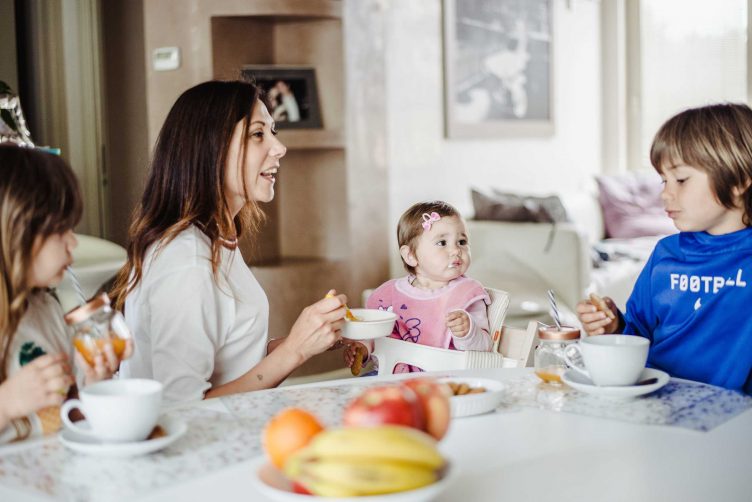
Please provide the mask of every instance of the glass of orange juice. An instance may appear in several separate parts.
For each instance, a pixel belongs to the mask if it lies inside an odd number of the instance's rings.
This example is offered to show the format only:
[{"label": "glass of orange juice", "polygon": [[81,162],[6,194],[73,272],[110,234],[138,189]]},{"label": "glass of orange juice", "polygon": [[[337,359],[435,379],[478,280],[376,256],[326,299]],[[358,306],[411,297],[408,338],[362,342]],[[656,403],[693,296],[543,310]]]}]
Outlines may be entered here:
[{"label": "glass of orange juice", "polygon": [[562,326],[561,327],[541,325],[538,329],[538,335],[539,343],[535,350],[534,359],[535,373],[542,380],[547,383],[555,385],[562,385],[561,375],[569,368],[564,356],[567,346],[578,341],[580,337],[580,331],[578,328]]},{"label": "glass of orange juice", "polygon": [[93,366],[96,353],[102,352],[106,343],[110,342],[117,357],[121,359],[126,347],[126,340],[131,338],[131,334],[120,312],[112,309],[107,293],[101,293],[85,304],[72,310],[65,315],[65,322],[74,329],[73,344],[77,350],[89,364]]}]

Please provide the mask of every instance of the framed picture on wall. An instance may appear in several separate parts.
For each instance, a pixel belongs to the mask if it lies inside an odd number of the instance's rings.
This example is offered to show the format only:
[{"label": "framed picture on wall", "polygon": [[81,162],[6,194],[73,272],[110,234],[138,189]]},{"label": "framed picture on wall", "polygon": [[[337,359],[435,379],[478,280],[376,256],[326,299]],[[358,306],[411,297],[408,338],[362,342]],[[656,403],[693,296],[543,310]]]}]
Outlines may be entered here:
[{"label": "framed picture on wall", "polygon": [[278,129],[307,128],[321,128],[322,124],[318,96],[315,72],[314,68],[270,65],[245,65],[242,69],[243,76],[255,82],[266,92],[270,106],[270,111]]},{"label": "framed picture on wall", "polygon": [[554,130],[553,109],[552,34],[552,11],[551,0],[443,0],[445,121],[446,136],[450,138],[500,138],[510,136],[542,136],[552,134]]}]

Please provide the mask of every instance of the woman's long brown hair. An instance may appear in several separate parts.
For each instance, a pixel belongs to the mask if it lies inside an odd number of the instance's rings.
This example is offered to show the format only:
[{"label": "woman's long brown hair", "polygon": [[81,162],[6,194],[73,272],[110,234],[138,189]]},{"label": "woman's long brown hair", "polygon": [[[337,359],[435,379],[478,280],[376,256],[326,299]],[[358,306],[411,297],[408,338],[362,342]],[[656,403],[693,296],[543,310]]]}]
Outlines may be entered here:
[{"label": "woman's long brown hair", "polygon": [[[193,223],[210,238],[212,269],[217,274],[222,244],[220,237],[239,236],[246,230],[256,231],[264,215],[256,203],[250,200],[233,220],[223,193],[228,152],[234,128],[240,121],[244,121],[243,139],[247,137],[253,108],[265,99],[259,88],[252,83],[237,81],[209,81],[188,89],[177,100],[168,114],[157,139],[144,192],[129,231],[128,260],[119,272],[112,292],[116,308],[123,310],[126,297],[142,279],[146,251],[154,244],[164,246]],[[239,160],[240,166],[244,164],[245,144],[243,140]]]},{"label": "woman's long brown hair", "polygon": [[82,200],[74,173],[61,157],[27,148],[2,144],[0,148],[0,274],[2,281],[0,288],[0,384],[7,378],[6,369],[11,345],[20,321],[27,309],[30,296],[35,292],[29,285],[29,274],[33,261],[34,240],[70,230],[79,222],[82,214]]}]

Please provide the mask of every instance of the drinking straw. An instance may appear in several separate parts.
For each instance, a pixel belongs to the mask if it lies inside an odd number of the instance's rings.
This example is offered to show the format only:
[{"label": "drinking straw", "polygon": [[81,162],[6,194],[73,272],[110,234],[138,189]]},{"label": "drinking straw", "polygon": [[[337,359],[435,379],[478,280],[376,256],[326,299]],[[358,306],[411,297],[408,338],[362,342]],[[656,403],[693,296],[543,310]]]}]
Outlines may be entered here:
[{"label": "drinking straw", "polygon": [[552,311],[552,315],[554,319],[557,329],[561,330],[560,314],[556,302],[554,290],[550,289],[547,292],[550,305]]},{"label": "drinking straw", "polygon": [[78,279],[71,266],[66,267],[66,271],[69,275],[74,288],[75,292],[79,299],[79,305],[84,305],[86,302],[86,298],[84,294],[79,280]]}]

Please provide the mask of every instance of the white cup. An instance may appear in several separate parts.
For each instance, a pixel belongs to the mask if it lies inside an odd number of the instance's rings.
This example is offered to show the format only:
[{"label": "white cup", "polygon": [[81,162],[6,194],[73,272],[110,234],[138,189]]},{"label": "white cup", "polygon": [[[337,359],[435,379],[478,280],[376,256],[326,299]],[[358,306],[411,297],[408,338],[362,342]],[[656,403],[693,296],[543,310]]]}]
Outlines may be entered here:
[{"label": "white cup", "polygon": [[[163,386],[159,381],[147,379],[118,379],[102,381],[83,388],[79,394],[80,399],[72,399],[65,402],[60,411],[62,420],[66,427],[80,434],[111,442],[128,442],[145,440],[152,431],[158,420],[162,398]],[[68,416],[72,409],[81,409],[91,429],[84,429],[71,422]]]},{"label": "white cup", "polygon": [[[627,386],[636,384],[646,364],[650,342],[647,338],[630,335],[597,335],[582,339],[577,343],[569,346],[565,354],[565,358],[570,367],[586,376],[597,386]],[[575,351],[580,352],[584,363],[584,369],[572,361],[568,352]]]}]

